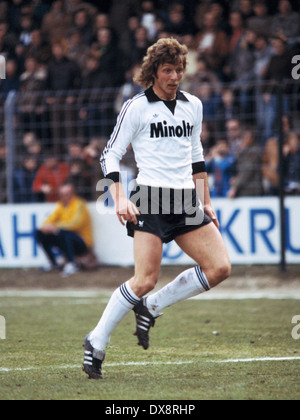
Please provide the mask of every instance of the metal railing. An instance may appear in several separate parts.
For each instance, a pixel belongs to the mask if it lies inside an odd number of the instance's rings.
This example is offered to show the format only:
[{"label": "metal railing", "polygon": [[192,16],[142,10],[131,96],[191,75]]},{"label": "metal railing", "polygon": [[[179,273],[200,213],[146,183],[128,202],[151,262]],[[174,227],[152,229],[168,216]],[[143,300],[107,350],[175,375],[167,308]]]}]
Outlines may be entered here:
[{"label": "metal railing", "polygon": [[[10,92],[8,96],[0,98],[0,123],[2,139],[0,147],[6,146],[6,158],[0,154],[0,176],[1,190],[0,201],[9,203],[51,201],[48,194],[33,187],[34,180],[41,165],[50,157],[54,157],[68,166],[68,176],[72,178],[77,186],[79,194],[88,200],[96,200],[96,183],[102,176],[99,164],[99,157],[108,140],[123,102],[134,90],[110,88],[61,92]],[[299,130],[300,115],[299,82],[290,80],[281,83],[230,85],[213,85],[206,82],[195,85],[186,83],[185,87],[202,100],[204,107],[204,119],[202,139],[208,165],[210,184],[213,196],[220,197],[226,196],[261,195],[280,195],[281,190],[285,193],[300,194],[299,181],[296,174],[294,180],[289,179],[286,156],[289,146],[289,137]],[[125,158],[123,164],[134,173],[136,171],[133,155],[129,153]],[[250,152],[245,145],[250,132],[254,135],[255,145]],[[236,186],[236,190],[233,194],[232,186]]]}]

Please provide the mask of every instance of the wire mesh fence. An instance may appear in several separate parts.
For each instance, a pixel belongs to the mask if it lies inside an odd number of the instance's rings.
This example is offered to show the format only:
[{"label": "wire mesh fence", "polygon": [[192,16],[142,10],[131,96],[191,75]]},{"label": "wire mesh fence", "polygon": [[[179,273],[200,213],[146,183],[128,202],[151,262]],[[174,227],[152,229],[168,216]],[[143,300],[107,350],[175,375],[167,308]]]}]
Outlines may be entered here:
[{"label": "wire mesh fence", "polygon": [[[0,124],[2,128],[0,140],[0,203],[56,202],[59,186],[68,179],[72,180],[79,195],[89,201],[97,198],[96,185],[102,175],[99,163],[99,157],[111,134],[123,102],[137,93],[137,87],[130,84],[120,89],[112,88],[55,92],[45,91],[34,91],[12,92],[7,96],[0,97]],[[275,84],[269,83],[219,84],[204,80],[200,83],[186,78],[182,88],[199,97],[203,101],[204,117],[201,141],[204,147],[212,197],[229,197],[277,195],[280,183],[279,140],[281,134],[284,140],[283,159],[284,188],[287,194],[300,194],[300,173],[299,120],[300,106],[299,83],[290,80]],[[130,148],[122,163],[122,170],[127,170],[134,176],[136,172],[133,153]]]}]

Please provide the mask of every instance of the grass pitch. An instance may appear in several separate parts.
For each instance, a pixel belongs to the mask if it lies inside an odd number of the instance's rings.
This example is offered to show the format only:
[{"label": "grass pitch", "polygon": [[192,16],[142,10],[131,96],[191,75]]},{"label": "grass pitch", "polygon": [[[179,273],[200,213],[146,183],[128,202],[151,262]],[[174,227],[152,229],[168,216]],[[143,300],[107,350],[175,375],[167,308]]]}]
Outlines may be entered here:
[{"label": "grass pitch", "polygon": [[[167,309],[164,316],[157,321],[157,325],[151,332],[151,347],[147,352],[137,346],[136,338],[133,334],[135,325],[133,312],[126,318],[113,334],[104,367],[104,380],[99,382],[89,381],[81,369],[83,354],[82,344],[85,336],[97,323],[109,297],[107,293],[90,294],[82,292],[74,295],[53,294],[48,296],[0,296],[0,314],[6,318],[6,340],[0,340],[0,400],[46,400],[50,399],[65,400],[164,400],[281,399],[298,400],[300,396],[300,340],[292,339],[292,317],[300,314],[299,300],[191,300]],[[292,358],[288,360],[278,360],[272,358]],[[248,361],[244,359],[262,359],[258,361]],[[240,360],[232,363],[231,358]]]}]

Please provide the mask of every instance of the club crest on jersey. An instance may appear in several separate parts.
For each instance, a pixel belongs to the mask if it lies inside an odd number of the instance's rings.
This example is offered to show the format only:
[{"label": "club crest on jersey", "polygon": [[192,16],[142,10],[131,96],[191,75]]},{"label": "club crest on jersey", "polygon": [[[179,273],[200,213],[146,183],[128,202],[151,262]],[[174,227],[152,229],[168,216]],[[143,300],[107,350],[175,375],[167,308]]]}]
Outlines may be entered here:
[{"label": "club crest on jersey", "polygon": [[150,137],[153,138],[176,137],[188,137],[192,135],[194,126],[190,125],[190,123],[183,120],[182,125],[174,126],[168,125],[167,121],[165,121],[157,123],[152,123],[150,127],[151,131]]}]

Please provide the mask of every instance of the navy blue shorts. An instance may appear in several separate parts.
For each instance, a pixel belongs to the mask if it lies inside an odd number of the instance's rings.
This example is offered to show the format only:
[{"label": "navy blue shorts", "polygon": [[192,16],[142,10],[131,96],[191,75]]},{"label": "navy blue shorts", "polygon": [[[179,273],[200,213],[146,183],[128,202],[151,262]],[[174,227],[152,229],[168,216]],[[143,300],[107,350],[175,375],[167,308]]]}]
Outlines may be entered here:
[{"label": "navy blue shorts", "polygon": [[134,237],[135,231],[145,232],[153,234],[159,237],[163,243],[168,243],[172,241],[177,237],[195,230],[207,225],[213,221],[204,213],[201,206],[195,190],[178,190],[138,186],[136,190],[131,193],[130,199],[136,205],[140,212],[137,218],[139,224],[135,225],[132,221],[127,223],[127,228],[128,236]]}]

